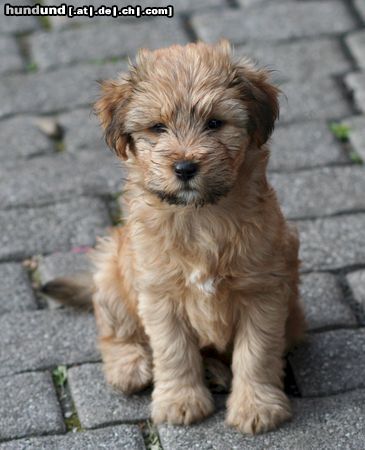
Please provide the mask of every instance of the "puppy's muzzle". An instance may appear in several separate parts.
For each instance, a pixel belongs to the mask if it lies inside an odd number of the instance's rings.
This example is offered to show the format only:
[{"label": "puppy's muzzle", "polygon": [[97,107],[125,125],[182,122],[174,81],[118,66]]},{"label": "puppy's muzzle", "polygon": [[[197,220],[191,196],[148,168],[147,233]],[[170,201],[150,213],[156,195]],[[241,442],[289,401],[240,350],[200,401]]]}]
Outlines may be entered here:
[{"label": "puppy's muzzle", "polygon": [[174,171],[178,179],[182,180],[182,181],[186,182],[194,178],[197,173],[199,168],[198,164],[192,161],[188,160],[181,160],[183,161],[179,161],[174,164]]}]

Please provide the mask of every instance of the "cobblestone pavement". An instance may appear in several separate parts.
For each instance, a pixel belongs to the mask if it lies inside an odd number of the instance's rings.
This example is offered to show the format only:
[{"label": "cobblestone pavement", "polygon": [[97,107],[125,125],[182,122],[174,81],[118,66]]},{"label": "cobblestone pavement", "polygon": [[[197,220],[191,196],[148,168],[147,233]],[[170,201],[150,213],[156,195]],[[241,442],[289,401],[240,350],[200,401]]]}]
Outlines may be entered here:
[{"label": "cobblestone pavement", "polygon": [[[175,17],[150,19],[73,18],[0,17],[0,279],[0,449],[139,449],[144,447],[170,449],[365,449],[365,169],[361,162],[365,157],[365,0],[182,0],[175,2]],[[295,418],[277,431],[250,438],[224,427],[224,397],[217,396],[217,414],[200,424],[189,427],[162,426],[157,429],[149,425],[149,392],[127,398],[106,386],[101,373],[100,356],[95,346],[94,316],[63,309],[39,294],[40,283],[88,267],[85,251],[115,220],[123,173],[113,156],[106,150],[95,118],[90,114],[90,105],[99,90],[95,80],[115,76],[140,46],[156,47],[198,39],[212,42],[225,35],[235,44],[237,54],[250,55],[276,71],[272,74],[282,89],[281,118],[273,137],[270,178],[279,195],[286,216],[296,222],[301,233],[302,295],[310,330],[308,342],[288,357],[287,382]],[[166,6],[164,0],[147,0],[143,5]],[[88,0],[94,5],[119,3],[115,0]],[[30,0],[11,0],[11,4],[32,4]],[[60,0],[43,0],[43,4],[61,4]]]}]

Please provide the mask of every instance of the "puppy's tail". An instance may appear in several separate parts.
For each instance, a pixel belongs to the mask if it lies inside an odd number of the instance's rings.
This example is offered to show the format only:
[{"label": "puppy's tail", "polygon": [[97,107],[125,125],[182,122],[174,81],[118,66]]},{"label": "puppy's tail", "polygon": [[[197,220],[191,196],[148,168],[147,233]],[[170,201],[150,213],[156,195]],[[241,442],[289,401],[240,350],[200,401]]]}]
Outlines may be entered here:
[{"label": "puppy's tail", "polygon": [[74,277],[57,278],[43,285],[40,291],[45,295],[53,298],[64,305],[73,307],[84,310],[92,310],[93,307],[92,302],[92,296],[95,290],[92,274],[87,272],[78,274]]}]

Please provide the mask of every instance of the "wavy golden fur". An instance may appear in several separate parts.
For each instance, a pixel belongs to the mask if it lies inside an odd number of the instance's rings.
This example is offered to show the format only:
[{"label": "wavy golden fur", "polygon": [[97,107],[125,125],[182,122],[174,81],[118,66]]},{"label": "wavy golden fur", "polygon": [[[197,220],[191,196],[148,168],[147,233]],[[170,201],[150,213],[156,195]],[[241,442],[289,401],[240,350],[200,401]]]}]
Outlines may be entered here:
[{"label": "wavy golden fur", "polygon": [[[151,52],[143,49],[127,74],[114,81],[104,81],[101,98],[95,105],[108,143],[125,162],[128,172],[124,198],[125,225],[99,244],[94,255],[96,266],[93,298],[106,379],[127,394],[142,389],[153,381],[152,418],[157,423],[187,424],[202,419],[213,412],[213,400],[204,380],[202,355],[209,349],[232,363],[233,381],[227,405],[227,423],[244,432],[256,433],[272,429],[290,417],[290,403],[283,390],[283,357],[285,350],[302,336],[304,325],[303,315],[298,301],[298,237],[283,218],[275,193],[267,181],[266,173],[269,151],[266,144],[278,115],[278,89],[269,83],[267,71],[257,68],[248,60],[235,61],[228,43],[224,41],[214,46],[201,43],[175,46]],[[192,179],[182,181],[174,168],[179,161],[193,161],[198,170]]]}]

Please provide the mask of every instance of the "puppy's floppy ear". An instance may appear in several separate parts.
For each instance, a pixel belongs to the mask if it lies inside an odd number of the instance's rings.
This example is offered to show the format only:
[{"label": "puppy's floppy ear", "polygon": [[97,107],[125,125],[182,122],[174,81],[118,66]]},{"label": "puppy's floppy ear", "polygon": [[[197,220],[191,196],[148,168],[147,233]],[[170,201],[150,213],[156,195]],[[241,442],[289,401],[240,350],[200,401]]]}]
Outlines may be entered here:
[{"label": "puppy's floppy ear", "polygon": [[94,110],[99,117],[101,125],[104,130],[106,141],[109,147],[115,150],[116,154],[122,158],[127,160],[127,148],[130,138],[124,129],[124,123],[127,106],[132,92],[132,86],[130,81],[125,78],[120,80],[108,80],[101,83],[102,92],[101,96],[94,106]]},{"label": "puppy's floppy ear", "polygon": [[280,90],[269,82],[268,71],[256,68],[249,60],[244,60],[235,65],[234,73],[235,71],[234,84],[239,88],[240,96],[244,102],[248,110],[249,116],[249,132],[257,146],[262,146],[269,138],[273,132],[275,120],[279,117],[279,106],[278,97]]}]

